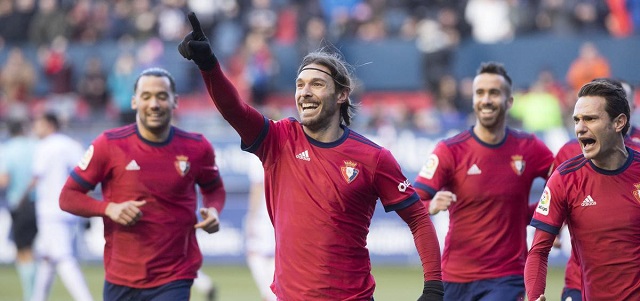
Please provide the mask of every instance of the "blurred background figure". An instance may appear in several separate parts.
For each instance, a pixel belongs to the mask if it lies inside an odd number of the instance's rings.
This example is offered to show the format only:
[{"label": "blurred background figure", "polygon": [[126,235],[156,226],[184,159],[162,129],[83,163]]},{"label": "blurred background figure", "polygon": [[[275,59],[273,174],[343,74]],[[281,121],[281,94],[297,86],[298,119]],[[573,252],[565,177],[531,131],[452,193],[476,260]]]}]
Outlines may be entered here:
[{"label": "blurred background figure", "polygon": [[610,77],[611,75],[610,65],[607,59],[599,53],[597,46],[592,42],[584,42],[580,47],[578,55],[571,63],[566,75],[566,80],[573,93],[570,94],[575,98],[580,88],[585,84],[596,78]]},{"label": "blurred background figure", "polygon": [[7,118],[23,118],[28,116],[29,105],[33,95],[33,91],[37,78],[36,68],[32,62],[26,58],[24,53],[19,47],[13,47],[9,52],[6,63],[0,70],[0,90],[3,94],[0,97],[0,116]]},{"label": "blurred background figure", "polygon": [[132,82],[135,82],[138,75],[135,56],[128,52],[124,52],[118,56],[107,78],[107,85],[110,92],[111,90],[112,104],[118,113],[118,120],[121,126],[135,122],[136,118],[136,111],[131,108],[131,104],[133,93],[130,87]]},{"label": "blurred background figure", "polygon": [[570,137],[564,129],[563,113],[560,99],[552,91],[548,91],[544,81],[545,77],[541,75],[536,82],[534,82],[528,90],[517,93],[514,96],[515,100],[509,113],[513,117],[521,122],[521,128],[528,132],[532,132],[545,141],[550,150],[555,154]]},{"label": "blurred background figure", "polygon": [[105,120],[107,112],[107,108],[110,98],[110,91],[108,90],[107,79],[107,75],[104,70],[102,61],[100,57],[96,56],[89,58],[84,66],[84,71],[79,80],[77,86],[77,90],[80,101],[88,110],[83,117],[94,122]]},{"label": "blurred background figure", "polygon": [[79,228],[79,218],[60,209],[59,202],[59,197],[70,171],[78,164],[83,154],[83,148],[81,144],[61,132],[61,124],[56,114],[47,112],[39,116],[34,120],[33,129],[39,140],[35,150],[33,165],[33,178],[31,186],[35,188],[36,198],[36,211],[38,230],[35,246],[36,256],[38,262],[32,301],[47,300],[56,272],[73,299],[77,301],[89,301],[93,300],[75,255],[74,246],[74,239]]},{"label": "blurred background figure", "polygon": [[66,11],[58,4],[62,1],[52,0],[38,0],[37,9],[31,20],[28,33],[29,41],[37,45],[42,46],[50,44],[56,39],[60,37],[64,37],[68,29],[68,24],[66,20]]},{"label": "blurred background figure", "polygon": [[206,274],[200,269],[197,273],[197,277],[194,279],[193,286],[199,292],[204,295],[206,301],[217,301],[217,287],[211,278],[211,277]]},{"label": "blurred background figure", "polygon": [[77,104],[77,97],[74,82],[74,67],[73,62],[68,56],[68,40],[63,36],[57,36],[50,45],[39,49],[39,57],[48,85],[48,93],[46,98],[45,111],[55,112],[63,123],[68,123],[75,113]]},{"label": "blurred background figure", "polygon": [[261,162],[256,158],[252,157],[248,173],[250,185],[248,209],[244,220],[246,251],[246,260],[256,285],[260,292],[263,301],[273,301],[278,300],[270,287],[273,280],[275,266],[275,240],[273,227],[266,205],[264,186],[264,172]]},{"label": "blurred background figure", "polygon": [[514,25],[511,20],[512,2],[500,0],[469,0],[466,7],[464,14],[466,20],[471,26],[474,40],[480,43],[491,44],[501,42],[508,42],[514,38],[515,30]]},{"label": "blurred background figure", "polygon": [[15,264],[22,287],[23,301],[31,300],[36,270],[32,248],[37,232],[36,216],[33,192],[29,188],[32,177],[30,166],[33,160],[33,153],[36,141],[27,135],[25,119],[12,119],[7,122],[10,138],[3,143],[0,158],[0,189],[6,189],[6,196],[12,220],[12,229],[11,234],[17,250]]}]

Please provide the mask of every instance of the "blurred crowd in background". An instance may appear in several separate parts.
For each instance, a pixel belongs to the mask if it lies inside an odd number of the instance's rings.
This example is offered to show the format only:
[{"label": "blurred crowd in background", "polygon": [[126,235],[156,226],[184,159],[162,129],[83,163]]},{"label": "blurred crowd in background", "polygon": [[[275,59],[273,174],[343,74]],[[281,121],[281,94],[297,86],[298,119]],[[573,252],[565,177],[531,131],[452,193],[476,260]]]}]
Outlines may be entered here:
[{"label": "blurred crowd in background", "polygon": [[[31,117],[36,110],[56,109],[70,125],[91,122],[131,123],[135,117],[130,109],[132,87],[139,70],[158,63],[158,56],[176,49],[164,49],[167,43],[176,45],[190,29],[185,14],[194,10],[211,40],[215,53],[244,98],[267,109],[282,110],[287,108],[269,106],[273,90],[272,79],[281,71],[272,45],[286,45],[296,48],[299,56],[326,44],[339,45],[345,41],[375,42],[392,39],[416,42],[415,46],[423,55],[423,93],[429,105],[391,111],[383,106],[368,105],[356,125],[372,130],[388,127],[406,128],[427,133],[437,133],[449,127],[464,125],[471,110],[471,80],[456,78],[451,71],[454,50],[467,40],[483,44],[508,43],[516,38],[541,34],[564,36],[602,34],[623,39],[637,38],[640,31],[640,0],[430,0],[315,0],[307,1],[285,0],[1,0],[0,5],[0,48],[6,55],[0,58],[0,115],[1,119]],[[566,126],[573,108],[576,89],[593,78],[612,76],[607,58],[600,54],[595,44],[585,41],[563,79],[542,68],[537,79],[525,87],[517,87],[516,107],[511,111],[515,125],[535,132]],[[79,63],[67,49],[75,46],[96,45],[114,43],[119,45],[112,61],[105,61],[99,56],[91,57]],[[184,64],[188,74],[196,73],[191,64]],[[197,84],[190,87],[178,87],[199,93]],[[25,55],[26,49],[36,49],[36,56]],[[36,89],[41,82],[47,82],[46,89]],[[297,64],[299,58],[289,58]]]}]

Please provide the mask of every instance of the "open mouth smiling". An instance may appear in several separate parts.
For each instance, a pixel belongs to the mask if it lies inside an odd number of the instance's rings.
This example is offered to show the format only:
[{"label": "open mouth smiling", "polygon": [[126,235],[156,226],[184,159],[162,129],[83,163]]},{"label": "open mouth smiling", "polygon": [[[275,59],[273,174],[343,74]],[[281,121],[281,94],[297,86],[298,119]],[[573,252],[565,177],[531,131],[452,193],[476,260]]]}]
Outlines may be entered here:
[{"label": "open mouth smiling", "polygon": [[582,146],[585,147],[591,146],[591,145],[595,144],[596,140],[592,138],[579,138],[579,141]]},{"label": "open mouth smiling", "polygon": [[318,105],[314,103],[303,103],[302,105],[302,109],[303,111],[307,110],[311,110],[319,108],[318,107]]}]

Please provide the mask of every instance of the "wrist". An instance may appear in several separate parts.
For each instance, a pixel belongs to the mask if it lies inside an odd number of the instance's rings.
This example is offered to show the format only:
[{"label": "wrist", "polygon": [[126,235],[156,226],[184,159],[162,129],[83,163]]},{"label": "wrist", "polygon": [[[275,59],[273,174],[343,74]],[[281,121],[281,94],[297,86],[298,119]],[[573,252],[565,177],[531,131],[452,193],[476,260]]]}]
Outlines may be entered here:
[{"label": "wrist", "polygon": [[218,63],[217,59],[213,53],[212,52],[210,56],[206,58],[200,59],[197,61],[195,61],[196,64],[201,71],[209,71],[213,69]]},{"label": "wrist", "polygon": [[426,296],[444,296],[444,289],[442,281],[436,280],[430,280],[424,282],[423,293]]}]

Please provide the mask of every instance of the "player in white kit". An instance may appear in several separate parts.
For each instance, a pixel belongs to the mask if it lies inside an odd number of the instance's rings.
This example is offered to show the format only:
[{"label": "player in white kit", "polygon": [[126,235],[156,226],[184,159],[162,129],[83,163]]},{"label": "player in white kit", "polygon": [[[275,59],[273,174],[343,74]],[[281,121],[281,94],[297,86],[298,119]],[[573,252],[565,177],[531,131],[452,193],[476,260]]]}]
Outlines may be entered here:
[{"label": "player in white kit", "polygon": [[70,172],[78,163],[82,157],[84,150],[80,143],[63,134],[59,133],[60,124],[55,114],[47,113],[35,119],[33,130],[40,140],[37,145],[34,156],[33,169],[34,179],[32,183],[36,193],[36,211],[38,232],[35,243],[35,252],[38,264],[32,301],[47,300],[56,271],[60,277],[64,285],[74,300],[89,301],[93,300],[74,253],[73,247],[74,237],[79,227],[80,218],[61,210],[59,204],[59,196]]}]

